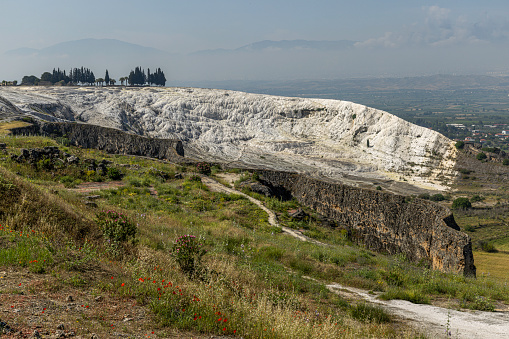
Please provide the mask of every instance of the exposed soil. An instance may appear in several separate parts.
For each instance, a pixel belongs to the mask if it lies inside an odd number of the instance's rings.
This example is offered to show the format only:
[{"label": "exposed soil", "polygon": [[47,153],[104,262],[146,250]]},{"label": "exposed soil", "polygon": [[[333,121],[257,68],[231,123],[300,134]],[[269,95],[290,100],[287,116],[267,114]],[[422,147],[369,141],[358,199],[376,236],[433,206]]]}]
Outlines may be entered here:
[{"label": "exposed soil", "polygon": [[118,278],[117,268],[108,270],[108,265],[102,264],[102,271],[96,273],[105,277],[83,287],[75,287],[71,281],[74,277],[73,273],[67,272],[60,272],[56,274],[34,274],[25,269],[17,269],[0,267],[0,322],[8,324],[3,333],[0,327],[0,338],[31,338],[36,330],[42,338],[150,338],[194,338],[198,339],[221,338],[213,336],[165,328],[158,325],[149,308],[132,298],[120,298],[101,289],[101,282],[105,284]]}]

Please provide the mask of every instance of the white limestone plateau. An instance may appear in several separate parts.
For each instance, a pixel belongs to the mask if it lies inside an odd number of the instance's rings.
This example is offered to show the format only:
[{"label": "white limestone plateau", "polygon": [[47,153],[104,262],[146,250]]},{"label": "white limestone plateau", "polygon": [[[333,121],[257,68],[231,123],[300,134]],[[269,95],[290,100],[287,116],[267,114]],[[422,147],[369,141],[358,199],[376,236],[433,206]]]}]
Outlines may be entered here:
[{"label": "white limestone plateau", "polygon": [[14,106],[21,112],[47,120],[76,121],[116,128],[155,138],[179,138],[184,142],[186,154],[203,160],[229,162],[232,166],[265,168],[300,172],[316,177],[330,179],[356,185],[371,185],[380,183],[397,192],[396,186],[419,187],[434,190],[446,189],[456,174],[454,167],[457,153],[452,141],[435,131],[414,125],[386,112],[350,102],[336,100],[282,97],[213,89],[182,88],[66,87],[5,87],[0,89],[0,102],[5,108]]}]

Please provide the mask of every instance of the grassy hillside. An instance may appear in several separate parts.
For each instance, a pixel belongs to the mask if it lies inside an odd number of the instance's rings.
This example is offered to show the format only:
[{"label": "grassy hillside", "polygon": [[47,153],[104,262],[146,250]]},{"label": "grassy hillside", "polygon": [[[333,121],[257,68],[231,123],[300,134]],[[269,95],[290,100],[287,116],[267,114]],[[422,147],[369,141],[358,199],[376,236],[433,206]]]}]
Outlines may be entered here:
[{"label": "grassy hillside", "polygon": [[[504,307],[509,301],[509,289],[502,280],[483,275],[475,280],[434,271],[409,263],[401,256],[390,257],[370,252],[352,243],[346,234],[323,226],[312,211],[304,209],[309,216],[298,222],[288,216],[288,210],[300,207],[295,201],[280,201],[252,193],[278,214],[283,226],[305,230],[305,234],[328,244],[323,246],[300,241],[282,233],[268,223],[267,215],[243,196],[213,192],[202,183],[193,166],[179,166],[147,159],[105,154],[99,151],[65,146],[66,142],[39,137],[11,137],[6,135],[0,138],[8,147],[0,156],[0,307],[0,320],[15,330],[31,333],[39,326],[38,331],[53,334],[60,323],[66,332],[74,331],[78,335],[98,334],[101,338],[123,333],[129,336],[174,337],[206,337],[213,334],[249,338],[365,338],[424,337],[378,308],[352,299],[345,299],[325,288],[326,283],[337,282],[369,290],[385,299],[400,298],[420,303],[441,303],[447,298],[449,307],[491,310]],[[22,148],[57,146],[61,152],[59,157],[30,162],[12,160],[11,155],[20,155]],[[92,159],[107,164],[107,171],[91,170]],[[62,151],[81,159],[75,164],[68,161]],[[212,176],[222,173],[220,168],[212,167]],[[243,179],[255,179],[248,173],[241,173]],[[101,190],[90,192],[91,185]]]}]

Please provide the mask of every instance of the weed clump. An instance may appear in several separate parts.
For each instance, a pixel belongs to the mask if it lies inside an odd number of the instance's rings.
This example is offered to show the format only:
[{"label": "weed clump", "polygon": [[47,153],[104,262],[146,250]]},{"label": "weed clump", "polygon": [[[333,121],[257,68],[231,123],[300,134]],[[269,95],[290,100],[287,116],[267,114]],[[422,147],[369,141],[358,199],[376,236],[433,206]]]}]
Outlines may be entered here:
[{"label": "weed clump", "polygon": [[358,320],[366,322],[385,323],[390,322],[390,317],[388,313],[384,311],[381,307],[377,306],[373,306],[368,304],[358,304],[350,309],[350,315],[354,318]]},{"label": "weed clump", "polygon": [[134,240],[137,232],[137,226],[132,222],[123,214],[115,211],[110,210],[108,211],[104,211],[97,214],[97,219],[98,223],[102,230],[104,237],[111,241],[118,242],[126,242],[130,240]]}]

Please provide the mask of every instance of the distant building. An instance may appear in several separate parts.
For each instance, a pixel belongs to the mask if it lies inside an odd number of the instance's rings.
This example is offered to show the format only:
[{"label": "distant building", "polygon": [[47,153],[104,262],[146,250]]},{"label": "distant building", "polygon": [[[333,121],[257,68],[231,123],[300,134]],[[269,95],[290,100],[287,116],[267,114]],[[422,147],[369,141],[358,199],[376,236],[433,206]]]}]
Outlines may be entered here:
[{"label": "distant building", "polygon": [[485,143],[488,141],[485,139],[480,139],[480,143]]},{"label": "distant building", "polygon": [[502,134],[507,135],[505,134],[509,135],[509,130],[504,130],[503,129]]},{"label": "distant building", "polygon": [[471,137],[467,137],[466,136],[465,141],[470,142],[475,142],[475,139]]},{"label": "distant building", "polygon": [[466,129],[466,126],[463,124],[446,124],[446,126],[448,126],[457,128],[462,129]]}]

